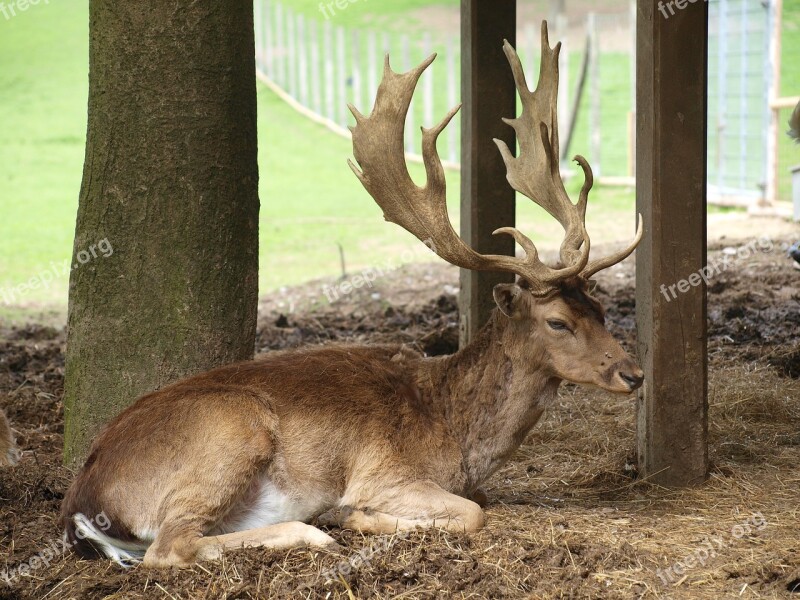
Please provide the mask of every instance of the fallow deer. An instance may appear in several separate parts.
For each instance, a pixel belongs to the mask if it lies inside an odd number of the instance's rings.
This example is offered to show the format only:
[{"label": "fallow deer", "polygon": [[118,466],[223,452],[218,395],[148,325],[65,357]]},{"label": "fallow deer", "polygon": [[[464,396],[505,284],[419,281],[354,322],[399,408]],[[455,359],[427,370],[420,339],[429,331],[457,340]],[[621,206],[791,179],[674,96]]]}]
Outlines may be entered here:
[{"label": "fallow deer", "polygon": [[11,466],[15,465],[19,461],[20,453],[15,443],[15,439],[8,420],[3,410],[0,410],[0,467]]},{"label": "fallow deer", "polygon": [[[218,557],[227,549],[248,546],[283,548],[301,545],[334,546],[334,539],[308,522],[378,533],[421,527],[473,532],[484,525],[481,485],[516,451],[564,381],[593,385],[612,392],[629,393],[642,385],[643,373],[604,327],[604,309],[587,291],[591,275],[628,257],[642,236],[641,222],[632,245],[613,255],[590,263],[585,214],[593,174],[585,158],[575,157],[586,177],[577,204],[571,203],[560,177],[556,111],[559,45],[551,49],[543,22],[539,88],[529,91],[516,51],[506,42],[504,46],[524,108],[520,117],[506,122],[517,132],[521,154],[516,159],[504,143],[498,142],[513,187],[545,208],[565,229],[558,269],[542,263],[531,240],[513,227],[496,231],[513,236],[525,252],[525,257],[482,255],[469,248],[452,229],[446,210],[444,174],[435,140],[458,110],[456,106],[435,128],[422,130],[427,186],[420,188],[410,179],[403,153],[404,122],[417,81],[435,56],[405,75],[391,71],[388,56],[372,114],[367,118],[351,106],[355,119],[352,169],[388,219],[433,245],[439,257],[462,268],[516,273],[520,284],[501,284],[493,289],[497,308],[475,340],[452,356],[428,358],[400,345],[365,346],[337,345],[272,353],[258,360],[226,366],[194,376],[140,398],[102,430],[63,502],[62,519],[70,544],[84,557],[108,556],[123,563],[142,557],[146,566],[184,565]],[[109,525],[103,532],[96,525],[97,514]]]}]

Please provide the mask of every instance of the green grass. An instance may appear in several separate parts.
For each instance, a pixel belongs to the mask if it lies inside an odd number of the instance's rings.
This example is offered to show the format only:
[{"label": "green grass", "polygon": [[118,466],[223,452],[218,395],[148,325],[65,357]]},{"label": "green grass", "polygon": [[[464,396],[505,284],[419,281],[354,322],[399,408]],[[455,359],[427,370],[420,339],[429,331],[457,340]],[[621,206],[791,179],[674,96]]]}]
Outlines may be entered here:
[{"label": "green grass", "polygon": [[781,81],[781,96],[795,96],[800,95],[800,0],[783,0],[782,46]]},{"label": "green grass", "polygon": [[[285,104],[261,87],[259,95],[261,154],[262,175],[261,256],[261,287],[266,290],[320,276],[340,274],[338,244],[343,247],[348,271],[388,264],[399,264],[402,257],[417,261],[432,260],[431,256],[417,240],[397,226],[384,222],[380,210],[347,167],[346,160],[352,154],[349,140],[326,134],[322,127],[300,118]],[[633,230],[633,192],[599,187],[592,195],[588,222],[604,232],[597,235],[599,242],[621,231]],[[518,203],[518,221],[534,239],[552,247],[560,241],[559,224],[523,196]],[[456,224],[459,187],[458,173],[450,171],[448,175],[448,194],[451,218]],[[575,178],[567,186],[575,198],[581,184],[580,178]],[[424,176],[420,165],[412,165],[412,176],[421,183]],[[278,172],[290,173],[294,176],[278,176]]]},{"label": "green grass", "polygon": [[[364,190],[345,162],[352,155],[350,142],[301,117],[261,85],[259,91],[259,131],[261,176],[260,196],[262,205],[261,218],[261,289],[266,290],[320,276],[340,274],[339,243],[343,249],[348,270],[399,261],[400,254],[410,251],[421,259],[430,258],[423,247],[410,235],[395,226],[385,223],[379,208]],[[458,175],[451,172],[448,176],[448,191],[453,203],[457,201]],[[417,164],[411,170],[417,181],[424,175]]]},{"label": "green grass", "polygon": [[[783,6],[781,79],[780,83],[781,97],[800,96],[800,0],[784,0]],[[794,166],[800,165],[800,146],[794,143],[786,135],[780,135],[778,146],[778,172],[779,176],[778,189],[779,198],[785,200],[791,200],[792,192],[790,168]],[[779,114],[779,132],[788,129],[788,121],[792,112],[791,108],[781,110]]]},{"label": "green grass", "polygon": [[[88,45],[87,0],[63,0],[35,6],[10,20],[0,19],[0,109],[3,119],[0,136],[0,291],[18,285],[70,258],[82,169],[86,120]],[[303,118],[261,85],[258,89],[260,189],[261,202],[260,287],[262,292],[323,276],[340,274],[339,246],[343,250],[348,273],[369,267],[394,266],[406,261],[426,261],[434,258],[409,234],[383,221],[380,211],[345,164],[351,153],[350,142]],[[603,77],[603,173],[625,173],[627,168],[628,57],[611,53],[601,58]],[[408,31],[411,23],[419,27],[417,9],[434,4],[457,6],[456,1],[407,0],[358,0],[336,15],[335,25],[383,28]],[[588,226],[596,243],[629,237],[634,225],[632,190],[600,188],[593,191],[588,214]],[[524,197],[518,203],[518,225],[543,247],[555,247],[560,239],[560,227]],[[49,288],[30,291],[17,300],[30,306],[66,306],[67,278],[61,275]],[[584,105],[571,153],[588,154],[588,114]],[[459,173],[447,173],[451,214],[456,222]],[[319,20],[318,0],[291,0],[291,6]],[[446,95],[436,91],[436,119],[448,109]],[[568,182],[568,190],[575,197],[582,181],[577,177]],[[0,316],[18,316],[18,309],[5,309],[0,295]],[[423,170],[414,164],[411,175],[421,183]],[[415,45],[413,61],[422,57],[422,49]],[[570,58],[576,72],[579,58],[576,51]],[[786,0],[787,12],[791,9],[799,0]],[[422,123],[422,112],[417,112],[416,124]]]},{"label": "green grass", "polygon": [[[317,20],[328,20],[336,25],[350,27],[389,29],[396,31],[405,31],[411,28],[419,28],[421,24],[418,19],[413,16],[415,11],[432,6],[459,6],[458,0],[350,0],[344,9],[337,8],[334,0],[332,9],[328,6],[332,0],[290,0],[283,3],[294,10]],[[324,10],[320,8],[321,4],[325,5]]]},{"label": "green grass", "polygon": [[[0,129],[0,255],[0,288],[17,285],[50,268],[53,261],[60,263],[70,259],[78,195],[81,180],[86,122],[88,43],[88,22],[87,3],[64,1],[37,5],[9,20],[0,17],[0,52],[4,57],[0,67],[0,112],[3,116]],[[53,302],[64,303],[66,295],[66,278],[61,277],[50,290],[38,290],[24,297],[26,301]]]},{"label": "green grass", "polygon": [[[4,129],[0,130],[0,196],[3,208],[0,238],[0,290],[15,286],[52,269],[52,264],[69,260],[81,178],[86,120],[88,43],[87,4],[84,0],[67,1],[34,7],[10,21],[0,21],[0,50],[6,58],[0,73],[0,108],[6,116]],[[396,265],[408,260],[429,261],[432,257],[411,235],[383,221],[380,211],[345,164],[351,153],[350,142],[301,117],[262,86],[258,86],[259,138],[261,177],[261,263],[260,286],[262,291],[340,272],[339,245],[343,250],[348,272],[368,267]],[[529,201],[520,202],[519,221],[546,245],[556,245],[561,231]],[[66,305],[67,277],[59,275],[49,288],[30,290],[17,300],[29,305]],[[631,212],[632,194],[601,190],[594,196],[594,206],[603,205],[605,210]],[[459,186],[458,174],[451,171],[448,175],[450,204],[455,220]],[[398,2],[380,6],[390,14],[409,4]],[[417,181],[423,181],[422,169],[416,164],[410,170]],[[445,100],[437,104],[437,112],[446,110]],[[352,5],[348,14],[355,16],[360,7]],[[569,185],[574,193],[580,184],[577,180]]]}]

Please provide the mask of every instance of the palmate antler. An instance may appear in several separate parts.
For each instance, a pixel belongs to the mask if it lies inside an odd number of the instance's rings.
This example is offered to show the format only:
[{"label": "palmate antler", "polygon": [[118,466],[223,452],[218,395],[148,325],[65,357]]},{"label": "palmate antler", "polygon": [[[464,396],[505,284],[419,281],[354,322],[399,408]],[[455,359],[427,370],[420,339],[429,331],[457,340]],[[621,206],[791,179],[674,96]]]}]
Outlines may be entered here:
[{"label": "palmate antler", "polygon": [[586,202],[593,182],[591,168],[583,157],[576,157],[586,176],[577,205],[572,204],[564,188],[559,171],[556,102],[558,83],[558,56],[560,44],[550,49],[545,21],[542,26],[542,52],[539,86],[533,93],[528,89],[518,56],[507,41],[504,46],[523,105],[522,116],[504,121],[516,129],[521,155],[516,159],[503,142],[496,140],[507,166],[508,180],[513,187],[547,210],[565,228],[565,237],[561,247],[562,268],[554,269],[543,263],[533,242],[516,228],[504,227],[493,232],[511,235],[526,253],[524,257],[479,254],[463,242],[451,225],[446,206],[446,186],[444,172],[436,147],[437,138],[461,107],[455,106],[440,123],[431,129],[423,128],[423,157],[427,178],[426,187],[417,186],[409,175],[404,155],[404,132],[405,120],[416,85],[422,73],[436,59],[434,54],[412,71],[401,75],[392,71],[387,54],[384,72],[372,113],[367,118],[350,104],[357,125],[352,127],[354,156],[359,166],[348,160],[350,167],[384,212],[385,219],[399,225],[433,248],[438,255],[451,264],[473,270],[511,272],[526,280],[533,294],[545,295],[557,287],[560,281],[579,274],[586,277],[623,259],[631,253],[641,237],[641,222],[634,243],[628,248],[610,257],[592,263],[588,262],[590,243],[585,227]]}]

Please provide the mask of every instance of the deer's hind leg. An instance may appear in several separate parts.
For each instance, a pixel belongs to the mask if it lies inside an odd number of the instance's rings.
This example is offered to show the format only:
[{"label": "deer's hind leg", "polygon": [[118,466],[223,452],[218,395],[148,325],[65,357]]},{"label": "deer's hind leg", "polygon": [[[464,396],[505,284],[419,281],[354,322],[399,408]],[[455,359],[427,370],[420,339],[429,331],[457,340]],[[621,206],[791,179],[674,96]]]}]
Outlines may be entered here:
[{"label": "deer's hind leg", "polygon": [[291,521],[267,526],[255,529],[220,535],[203,537],[197,543],[198,551],[197,560],[214,560],[219,558],[224,551],[246,547],[263,547],[273,549],[286,549],[301,546],[309,546],[330,549],[340,548],[333,538],[313,526],[297,521]]},{"label": "deer's hind leg", "polygon": [[158,508],[159,524],[153,542],[146,551],[143,563],[147,567],[187,566],[201,560],[218,558],[224,550],[252,546],[283,548],[303,545],[335,546],[334,540],[315,528],[300,522],[275,522],[281,515],[262,514],[262,526],[255,520],[249,529],[211,536],[233,511],[257,498],[266,473],[275,459],[277,418],[256,396],[244,391],[234,390],[222,398],[231,405],[235,401],[241,409],[237,411],[226,410],[224,401],[216,404],[223,407],[208,418],[214,423],[214,432],[184,448],[185,455],[192,457],[180,474],[173,479]]},{"label": "deer's hind leg", "polygon": [[226,550],[258,546],[276,549],[283,549],[300,546],[311,546],[323,548],[337,548],[338,544],[331,537],[314,527],[298,521],[283,522],[217,535],[208,534],[217,529],[219,518],[214,510],[219,504],[219,494],[208,485],[204,498],[194,500],[190,508],[189,502],[176,503],[175,507],[165,518],[153,542],[145,553],[143,565],[149,567],[187,566],[198,561],[218,559]]},{"label": "deer's hind leg", "polygon": [[146,553],[143,564],[147,567],[187,566],[199,561],[219,559],[225,551],[247,547],[263,547],[273,549],[285,549],[302,546],[335,549],[340,547],[331,537],[313,526],[297,521],[274,524],[244,531],[212,536],[203,536],[188,528],[170,528],[163,531]]},{"label": "deer's hind leg", "polygon": [[480,506],[473,501],[448,492],[433,482],[419,481],[386,491],[375,498],[367,500],[359,500],[356,506],[346,506],[327,512],[318,519],[321,524],[337,526],[369,533],[393,533],[397,531],[419,528],[441,528],[449,531],[472,532],[481,529],[484,523],[484,515]]}]

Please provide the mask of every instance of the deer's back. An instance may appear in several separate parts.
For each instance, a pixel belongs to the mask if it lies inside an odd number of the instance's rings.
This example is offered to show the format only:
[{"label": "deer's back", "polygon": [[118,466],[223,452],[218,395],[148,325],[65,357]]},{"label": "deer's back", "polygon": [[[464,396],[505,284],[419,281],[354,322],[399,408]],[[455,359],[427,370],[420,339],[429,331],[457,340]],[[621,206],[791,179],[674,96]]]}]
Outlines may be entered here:
[{"label": "deer's back", "polygon": [[194,385],[234,383],[261,392],[277,417],[283,449],[289,459],[294,455],[329,460],[328,468],[352,469],[352,463],[361,459],[364,451],[382,451],[404,456],[403,462],[420,459],[413,469],[439,468],[433,455],[419,456],[420,447],[450,455],[452,443],[443,416],[417,384],[417,373],[423,357],[397,345],[364,346],[352,345],[334,345],[324,347],[272,353],[261,359],[215,369],[186,382]]}]

